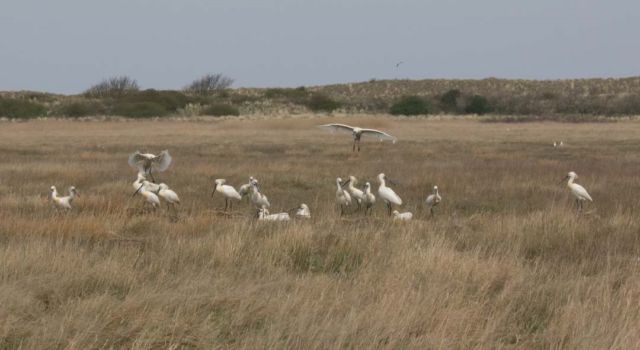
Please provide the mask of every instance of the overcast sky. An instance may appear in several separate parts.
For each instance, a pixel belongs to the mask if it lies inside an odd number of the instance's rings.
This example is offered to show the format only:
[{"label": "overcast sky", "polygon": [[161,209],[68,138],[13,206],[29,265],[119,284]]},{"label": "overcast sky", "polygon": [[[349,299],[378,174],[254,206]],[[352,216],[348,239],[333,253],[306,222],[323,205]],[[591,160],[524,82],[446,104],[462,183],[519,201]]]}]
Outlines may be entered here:
[{"label": "overcast sky", "polygon": [[605,0],[439,0],[108,0],[0,0],[0,91],[25,89],[67,93],[80,92],[101,79],[116,75],[130,75],[144,88],[175,89],[206,73],[221,72],[235,79],[235,86],[298,86],[392,78],[482,78],[489,77],[534,79],[625,76],[640,75],[640,1]]}]

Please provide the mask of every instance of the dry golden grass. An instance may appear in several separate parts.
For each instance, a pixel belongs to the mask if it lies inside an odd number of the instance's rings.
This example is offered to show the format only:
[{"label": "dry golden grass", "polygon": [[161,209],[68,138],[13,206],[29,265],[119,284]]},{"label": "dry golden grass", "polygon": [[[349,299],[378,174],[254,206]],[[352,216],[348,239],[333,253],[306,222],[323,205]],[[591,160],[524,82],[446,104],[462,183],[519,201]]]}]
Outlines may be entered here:
[{"label": "dry golden grass", "polygon": [[[640,223],[636,220],[640,155],[640,123],[582,124],[485,124],[472,121],[397,119],[358,117],[338,121],[384,128],[401,139],[395,146],[364,140],[361,154],[352,155],[349,136],[332,135],[312,126],[329,121],[325,119],[199,122],[89,122],[53,121],[0,124],[0,349],[181,348],[286,348],[329,349],[344,348],[415,349],[514,348],[632,349],[640,347]],[[380,171],[400,181],[395,188],[419,219],[402,225],[390,221],[379,204],[371,219],[356,213],[340,220],[333,204],[335,177],[352,174],[371,182]],[[156,151],[169,147],[176,163],[157,178],[175,188],[183,200],[177,223],[164,214],[128,215],[127,209],[139,205],[140,198],[130,198],[135,172],[127,166],[127,154],[136,149]],[[225,218],[214,214],[224,203],[210,197],[213,177],[224,177],[233,185],[244,183],[249,175],[258,177],[276,212],[307,202],[315,216],[310,222],[260,223],[251,218],[247,203],[235,206],[241,217]],[[556,183],[571,169],[596,200],[585,215],[576,217],[566,187]],[[57,214],[47,199],[49,186],[77,186],[81,194],[73,213]],[[429,219],[420,204],[435,183],[444,197],[435,219]],[[551,147],[553,140],[564,140],[567,146],[558,150]]]}]

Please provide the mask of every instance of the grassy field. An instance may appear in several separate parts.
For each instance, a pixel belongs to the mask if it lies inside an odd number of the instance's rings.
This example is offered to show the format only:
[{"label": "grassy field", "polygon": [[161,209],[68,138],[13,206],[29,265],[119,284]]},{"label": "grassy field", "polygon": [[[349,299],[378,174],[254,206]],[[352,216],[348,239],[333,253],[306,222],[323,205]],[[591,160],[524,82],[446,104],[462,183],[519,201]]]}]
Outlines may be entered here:
[{"label": "grassy field", "polygon": [[[268,120],[105,122],[43,121],[0,124],[0,349],[148,349],[276,348],[334,349],[338,348],[415,349],[521,348],[624,349],[640,348],[640,223],[637,219],[640,165],[640,122],[565,124],[555,123],[491,124],[465,120],[431,120],[356,116],[349,119],[304,118]],[[374,177],[382,171],[399,182],[394,188],[417,218],[409,223],[392,222],[379,202],[370,219],[357,212],[340,219],[334,205],[336,176],[354,175],[378,188]],[[135,172],[127,164],[127,154],[137,149],[156,152],[168,148],[175,163],[156,179],[170,185],[182,197],[178,221],[171,220],[164,211],[142,215],[131,212],[143,199],[131,196]],[[276,213],[307,202],[314,218],[308,222],[274,223],[256,222],[247,203],[235,205],[236,216],[230,219],[217,213],[225,205],[221,197],[210,198],[214,178],[226,178],[234,187],[246,182],[250,175],[258,178]],[[364,140],[360,154],[352,154],[350,136],[328,133],[313,126],[330,120],[384,129],[400,138],[396,145]],[[596,201],[577,217],[567,187],[557,182],[572,169]],[[81,194],[72,213],[58,213],[47,198],[50,185],[63,189],[75,184]],[[420,205],[434,184],[438,184],[444,200],[432,220]],[[553,149],[553,140],[563,140],[566,147]]]}]

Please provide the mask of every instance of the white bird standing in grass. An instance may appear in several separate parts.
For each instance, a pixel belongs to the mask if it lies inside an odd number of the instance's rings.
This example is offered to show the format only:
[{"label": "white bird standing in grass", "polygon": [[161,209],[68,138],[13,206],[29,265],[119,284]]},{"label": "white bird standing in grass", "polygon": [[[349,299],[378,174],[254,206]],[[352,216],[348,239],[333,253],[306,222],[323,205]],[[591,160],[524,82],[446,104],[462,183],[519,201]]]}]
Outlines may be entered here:
[{"label": "white bird standing in grass", "polygon": [[142,153],[138,151],[130,154],[128,162],[130,166],[136,169],[141,173],[150,175],[153,182],[155,182],[152,172],[162,172],[166,170],[171,164],[172,158],[167,150],[164,150],[157,155],[149,153]]},{"label": "white bird standing in grass", "polygon": [[259,189],[258,179],[252,179],[251,182],[251,198],[250,196],[251,201],[257,209],[265,209],[270,207],[270,204],[266,195],[262,194]]},{"label": "white bird standing in grass", "polygon": [[408,221],[412,220],[413,214],[410,212],[406,212],[400,213],[399,211],[395,210],[392,212],[393,216],[393,220],[404,221]]},{"label": "white bird standing in grass", "polygon": [[428,196],[425,201],[426,206],[429,207],[430,213],[432,217],[434,214],[434,207],[438,205],[441,201],[442,198],[439,194],[438,187],[434,185],[433,189],[433,193]]},{"label": "white bird standing in grass", "polygon": [[390,188],[386,186],[386,180],[389,180],[383,172],[378,175],[378,180],[380,184],[378,190],[378,194],[380,198],[384,200],[387,206],[389,215],[393,214],[392,213],[392,204],[398,205],[402,205],[402,199]]},{"label": "white bird standing in grass", "polygon": [[160,197],[167,202],[167,207],[171,206],[175,211],[176,209],[176,205],[180,204],[180,200],[177,194],[172,190],[165,183],[161,183],[160,185],[159,183],[159,190],[157,193],[159,197]]},{"label": "white bird standing in grass", "polygon": [[584,187],[574,182],[574,180],[578,178],[578,176],[575,172],[571,171],[562,179],[560,183],[568,179],[567,184],[572,194],[576,200],[576,206],[578,211],[582,211],[584,201],[588,201],[593,202],[593,200],[587,191]]},{"label": "white bird standing in grass", "polygon": [[[160,206],[160,200],[157,194],[153,191],[149,190],[151,183],[146,180],[143,180],[137,190],[133,195],[134,196],[138,193],[139,193],[144,197],[146,202],[150,204],[151,204],[154,209]],[[156,186],[158,185],[152,184]]]},{"label": "white bird standing in grass", "polygon": [[391,140],[395,145],[397,138],[391,135],[379,130],[356,127],[351,126],[343,124],[334,124],[330,124],[320,125],[319,127],[333,131],[341,131],[348,132],[352,133],[354,140],[352,152],[356,150],[356,144],[358,152],[360,151],[360,140],[363,135],[375,136],[381,140]]},{"label": "white bird standing in grass", "polygon": [[269,212],[266,208],[262,208],[258,210],[258,220],[263,221],[289,221],[290,217],[288,213],[283,213],[269,214]]},{"label": "white bird standing in grass", "polygon": [[344,215],[344,208],[349,206],[351,202],[351,197],[349,193],[341,187],[343,186],[342,182],[342,179],[338,177],[336,180],[337,189],[336,194],[336,201],[337,203],[340,207],[340,215]]},{"label": "white bird standing in grass", "polygon": [[212,198],[216,191],[221,193],[225,199],[225,207],[224,212],[227,208],[232,209],[232,200],[241,200],[241,195],[231,186],[225,184],[227,180],[223,179],[215,179],[215,186],[211,194]]},{"label": "white bird standing in grass", "polygon": [[365,207],[365,215],[367,215],[367,212],[371,213],[373,209],[372,208],[372,207],[375,203],[376,199],[375,195],[371,192],[371,184],[368,182],[366,182],[365,187],[363,202],[363,203]]},{"label": "white bird standing in grass", "polygon": [[238,192],[243,198],[248,195],[251,191],[252,181],[255,179],[252,177],[253,176],[249,177],[249,182],[240,186]]},{"label": "white bird standing in grass", "polygon": [[302,203],[296,210],[295,217],[305,219],[310,219],[311,217],[310,211],[308,206],[304,203]]},{"label": "white bird standing in grass", "polygon": [[77,189],[73,186],[69,187],[69,195],[60,197],[55,186],[51,186],[50,191],[51,189],[51,198],[57,207],[69,210],[73,208],[71,205],[75,198],[79,196]]},{"label": "white bird standing in grass", "polygon": [[364,198],[364,193],[363,191],[359,189],[354,187],[354,186],[357,182],[357,178],[354,176],[349,176],[349,179],[344,183],[348,185],[347,189],[351,196],[356,202],[358,206],[358,209],[360,209],[362,203]]}]

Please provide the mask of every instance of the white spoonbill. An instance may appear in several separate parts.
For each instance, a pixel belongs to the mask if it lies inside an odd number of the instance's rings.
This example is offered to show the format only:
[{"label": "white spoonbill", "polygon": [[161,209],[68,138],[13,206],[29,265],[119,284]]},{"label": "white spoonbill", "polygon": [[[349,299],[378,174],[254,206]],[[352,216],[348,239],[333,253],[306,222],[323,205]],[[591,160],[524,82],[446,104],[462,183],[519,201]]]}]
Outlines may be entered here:
[{"label": "white spoonbill", "polygon": [[382,140],[391,140],[394,144],[397,140],[397,138],[391,135],[379,130],[365,128],[355,127],[343,124],[327,124],[318,126],[332,131],[340,131],[353,133],[352,134],[354,140],[352,152],[356,150],[356,144],[359,153],[360,150],[360,140],[363,135],[367,135],[374,136]]},{"label": "white spoonbill", "polygon": [[160,190],[160,186],[157,184],[147,181],[145,176],[142,172],[138,173],[136,181],[134,181],[133,186],[135,190],[134,196],[136,192],[137,193],[139,188],[144,184],[144,189],[151,192],[156,193]]},{"label": "white spoonbill", "polygon": [[73,186],[69,187],[69,196],[59,196],[59,195],[55,186],[51,186],[50,191],[51,189],[51,198],[56,206],[60,208],[67,209],[72,209],[71,205],[75,198],[79,196],[77,189]]},{"label": "white spoonbill", "polygon": [[343,186],[342,182],[342,179],[338,177],[336,180],[337,189],[336,194],[336,201],[337,203],[340,207],[340,215],[344,215],[344,207],[348,207],[350,205],[351,201],[351,197],[349,193],[341,187]]},{"label": "white spoonbill", "polygon": [[266,195],[262,194],[259,189],[259,185],[257,180],[253,179],[251,182],[252,186],[251,187],[251,196],[250,198],[252,203],[259,209],[265,209],[270,207],[270,204]]},{"label": "white spoonbill", "polygon": [[160,197],[167,202],[167,207],[171,206],[174,210],[176,209],[176,205],[180,205],[180,200],[177,194],[172,190],[164,183],[158,184],[159,188],[159,189],[157,193],[159,197]]},{"label": "white spoonbill", "polygon": [[371,192],[371,184],[368,182],[366,182],[365,187],[363,202],[363,203],[365,207],[365,214],[366,216],[367,212],[371,213],[373,209],[372,208],[376,200],[376,199],[375,195]]},{"label": "white spoonbill", "polygon": [[249,182],[240,186],[238,192],[243,198],[249,194],[250,194],[251,190],[251,184],[254,179],[252,176],[250,177],[249,178]]},{"label": "white spoonbill", "polygon": [[393,220],[404,221],[408,221],[412,220],[413,214],[410,212],[406,212],[400,213],[399,211],[395,210],[392,212],[393,216]]},{"label": "white spoonbill", "polygon": [[140,193],[145,199],[147,203],[151,204],[154,209],[160,206],[160,200],[157,194],[149,190],[150,185],[151,183],[146,180],[144,180],[138,188],[138,190],[132,195],[134,196],[138,193]]},{"label": "white spoonbill", "polygon": [[258,220],[265,221],[287,221],[291,220],[289,214],[285,212],[283,213],[269,214],[268,210],[264,208],[263,208],[259,210],[258,211]]},{"label": "white spoonbill", "polygon": [[296,210],[295,217],[305,219],[310,219],[311,217],[310,211],[308,206],[304,203],[302,203]]},{"label": "white spoonbill", "polygon": [[560,181],[560,183],[568,179],[567,184],[572,194],[576,200],[576,206],[578,211],[581,211],[583,207],[583,202],[589,200],[587,201],[593,202],[593,200],[587,191],[584,187],[574,182],[574,180],[578,178],[578,176],[575,172],[571,171]]},{"label": "white spoonbill", "polygon": [[348,185],[347,189],[353,199],[355,199],[358,206],[358,209],[360,209],[362,203],[364,198],[364,192],[354,186],[357,182],[357,178],[354,176],[349,176],[349,179],[344,183]]},{"label": "white spoonbill", "polygon": [[128,162],[130,166],[136,169],[144,174],[149,174],[153,182],[155,182],[152,173],[153,171],[158,172],[162,172],[166,170],[171,164],[172,158],[167,150],[164,150],[157,155],[149,153],[142,153],[139,151],[130,154]]},{"label": "white spoonbill", "polygon": [[232,209],[232,200],[241,200],[241,195],[231,186],[225,184],[227,180],[223,179],[215,179],[215,186],[212,192],[212,198],[216,191],[221,193],[225,199],[225,207],[224,212],[227,208]]},{"label": "white spoonbill", "polygon": [[425,203],[430,210],[431,217],[432,216],[434,215],[434,207],[438,205],[441,201],[442,198],[439,194],[438,187],[434,185],[432,194],[431,194],[426,198]]},{"label": "white spoonbill", "polygon": [[378,194],[380,198],[384,200],[387,206],[389,214],[390,216],[392,213],[392,204],[398,205],[402,205],[402,199],[390,188],[386,186],[386,180],[388,180],[384,173],[380,173],[378,176],[378,180],[380,184],[378,190]]}]

